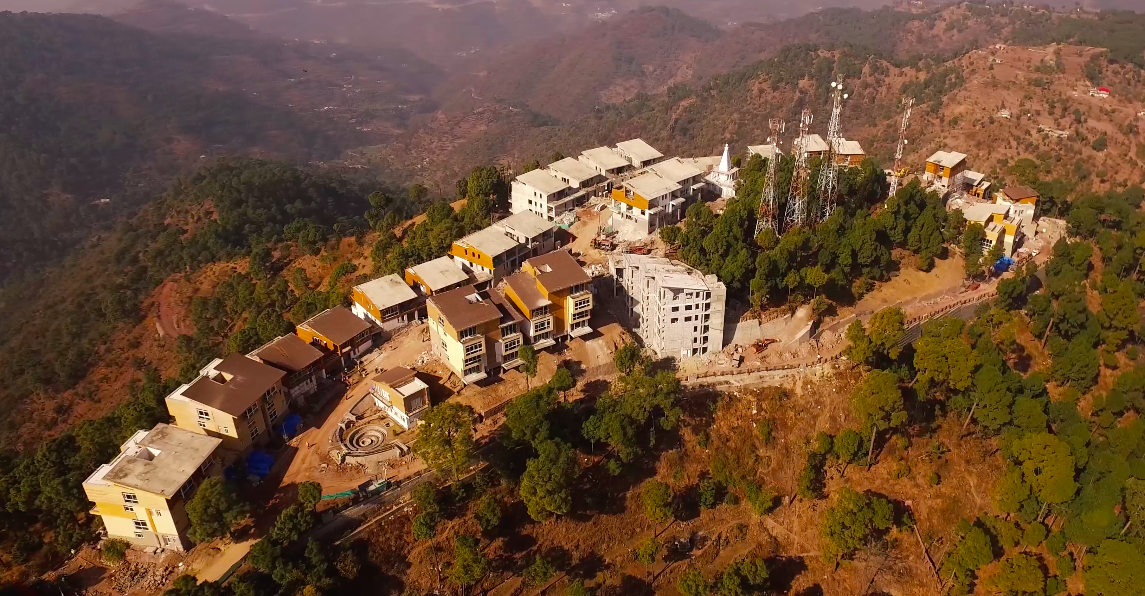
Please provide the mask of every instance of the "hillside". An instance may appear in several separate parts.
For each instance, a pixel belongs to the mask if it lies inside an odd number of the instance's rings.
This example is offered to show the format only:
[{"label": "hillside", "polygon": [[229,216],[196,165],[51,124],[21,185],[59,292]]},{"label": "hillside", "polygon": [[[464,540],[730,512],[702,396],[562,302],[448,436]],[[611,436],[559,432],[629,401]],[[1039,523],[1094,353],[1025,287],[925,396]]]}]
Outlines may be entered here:
[{"label": "hillside", "polygon": [[[0,224],[0,280],[19,269],[62,256],[98,226],[151,200],[179,170],[203,157],[233,153],[250,153],[301,160],[336,158],[347,148],[381,140],[420,107],[436,71],[407,56],[331,52],[304,44],[285,44],[268,40],[203,38],[182,32],[181,26],[161,28],[154,34],[97,16],[2,13],[0,17],[0,122],[0,204],[7,215]],[[154,3],[150,15],[155,16],[177,5]],[[141,22],[138,12],[122,18]],[[227,30],[212,23],[211,30]]]},{"label": "hillside", "polygon": [[[691,77],[660,93],[652,93],[613,103],[583,101],[577,106],[557,100],[533,101],[527,92],[516,105],[489,101],[465,111],[442,111],[420,122],[392,146],[376,148],[373,156],[417,179],[445,181],[479,163],[502,160],[511,165],[546,157],[555,149],[566,153],[639,135],[669,153],[710,154],[726,142],[739,151],[766,138],[766,119],[775,115],[793,123],[805,103],[816,111],[820,130],[826,123],[825,86],[837,73],[852,81],[843,124],[846,137],[861,141],[869,154],[886,159],[892,154],[903,95],[916,96],[908,158],[918,163],[938,147],[956,143],[978,168],[1003,174],[1019,148],[1028,152],[1030,142],[1042,143],[1037,124],[1071,131],[1061,110],[1079,108],[1085,121],[1075,124],[1078,134],[1055,145],[1062,155],[1040,175],[1075,180],[1073,165],[1080,157],[1090,175],[1084,184],[1100,189],[1111,179],[1138,181],[1134,120],[1141,107],[1141,71],[1130,59],[1145,56],[1145,17],[1122,14],[1076,16],[964,5],[936,11],[824,11],[778,26],[746,25],[714,38],[704,47],[690,49]],[[1101,50],[1075,46],[1063,48],[1059,67],[1052,47],[1043,45],[1028,55],[1012,47],[1000,50],[991,46],[1020,39],[1047,45],[1053,41],[1097,45]],[[1099,70],[1103,81],[1117,87],[1113,98],[1100,104],[1086,94]],[[1032,126],[994,117],[1004,102],[1009,109],[1029,107]],[[794,45],[771,32],[791,29],[809,41]],[[549,111],[558,104],[564,113],[580,111],[582,116],[554,122]],[[1102,134],[1121,151],[1093,149],[1093,143]],[[664,54],[655,65],[671,64],[674,54]],[[430,156],[412,164],[406,155]],[[888,21],[900,24],[882,35]],[[1048,119],[1051,104],[1058,117]],[[517,78],[513,84],[530,90]]]}]

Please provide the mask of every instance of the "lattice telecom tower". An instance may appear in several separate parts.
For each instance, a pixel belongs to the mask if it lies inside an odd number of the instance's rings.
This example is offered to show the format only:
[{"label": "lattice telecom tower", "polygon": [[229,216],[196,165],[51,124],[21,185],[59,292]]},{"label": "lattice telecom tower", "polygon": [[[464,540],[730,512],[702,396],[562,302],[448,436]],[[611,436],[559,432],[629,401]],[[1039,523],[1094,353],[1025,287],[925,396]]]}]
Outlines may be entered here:
[{"label": "lattice telecom tower", "polygon": [[904,112],[900,127],[899,137],[897,143],[888,199],[896,194],[902,179],[906,174],[905,169],[901,169],[901,159],[907,142],[906,135],[915,99],[911,98],[903,98],[902,103]]},{"label": "lattice telecom tower", "polygon": [[769,120],[770,135],[767,142],[773,147],[772,155],[769,160],[764,189],[761,198],[755,233],[756,238],[766,228],[778,234],[777,209],[778,194],[777,187],[778,164],[780,160],[779,145],[779,138],[785,127],[784,123],[781,119],[773,118]]},{"label": "lattice telecom tower", "polygon": [[820,211],[820,221],[826,220],[835,209],[836,198],[838,185],[838,165],[835,160],[840,147],[841,135],[841,116],[842,102],[849,96],[843,92],[842,80],[831,83],[833,102],[831,117],[828,125],[827,140],[828,149],[823,158],[818,184]]},{"label": "lattice telecom tower", "polygon": [[803,225],[806,219],[806,204],[809,178],[810,174],[806,149],[809,129],[813,120],[813,115],[810,110],[804,109],[800,118],[799,136],[795,143],[793,148],[796,154],[796,160],[787,202],[784,223],[784,230]]}]

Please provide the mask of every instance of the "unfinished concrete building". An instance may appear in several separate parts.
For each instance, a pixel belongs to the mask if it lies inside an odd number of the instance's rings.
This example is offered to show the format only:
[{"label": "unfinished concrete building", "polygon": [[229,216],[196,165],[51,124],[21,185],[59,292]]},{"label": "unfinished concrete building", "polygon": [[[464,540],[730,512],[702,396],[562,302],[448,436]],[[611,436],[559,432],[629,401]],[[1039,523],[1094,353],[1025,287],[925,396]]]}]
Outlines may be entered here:
[{"label": "unfinished concrete building", "polygon": [[684,264],[661,257],[629,254],[618,254],[609,257],[610,271],[615,281],[615,296],[624,298],[630,329],[642,338],[646,346],[662,357],[679,357],[698,356],[721,350],[723,346],[726,287],[714,276],[706,275]]}]

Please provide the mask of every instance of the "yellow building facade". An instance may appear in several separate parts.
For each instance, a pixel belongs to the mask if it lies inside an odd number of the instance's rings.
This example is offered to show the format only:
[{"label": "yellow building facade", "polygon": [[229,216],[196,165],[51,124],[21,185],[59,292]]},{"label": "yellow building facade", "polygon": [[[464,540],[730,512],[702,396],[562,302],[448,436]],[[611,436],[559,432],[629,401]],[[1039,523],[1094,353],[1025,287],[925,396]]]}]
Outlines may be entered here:
[{"label": "yellow building facade", "polygon": [[138,547],[152,547],[173,550],[185,550],[191,546],[186,532],[191,526],[184,507],[203,480],[221,473],[221,461],[217,454],[222,440],[160,423],[148,431],[140,430],[121,446],[121,452],[112,462],[103,465],[84,481],[83,488],[89,500],[95,504],[90,513],[100,516],[108,537],[124,540]]}]

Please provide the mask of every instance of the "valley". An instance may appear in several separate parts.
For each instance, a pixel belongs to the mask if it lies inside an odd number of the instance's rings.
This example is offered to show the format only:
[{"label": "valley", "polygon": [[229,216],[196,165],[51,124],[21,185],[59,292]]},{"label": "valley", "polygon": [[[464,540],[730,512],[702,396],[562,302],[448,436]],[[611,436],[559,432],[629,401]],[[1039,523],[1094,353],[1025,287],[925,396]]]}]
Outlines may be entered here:
[{"label": "valley", "polygon": [[[1145,16],[964,3],[950,5],[770,2],[680,0],[656,7],[633,0],[430,2],[220,0],[204,5],[86,1],[68,7],[107,15],[0,14],[0,281],[0,402],[11,414],[0,423],[0,553],[4,588],[54,596],[340,596],[359,593],[527,596],[1134,595],[1145,590],[1145,349],[1142,216],[1145,176]],[[843,81],[841,136],[860,145],[859,153],[814,150],[800,173],[797,120],[804,109],[815,116],[807,132],[828,137],[833,81]],[[205,459],[163,468],[188,472],[181,484],[152,491],[118,468],[152,469],[216,438]],[[904,97],[913,98],[898,193],[888,194]],[[777,228],[756,226],[767,183],[776,186]],[[818,182],[838,158],[836,208],[825,209]],[[807,217],[790,216],[799,174],[808,178]],[[290,344],[314,359],[299,367],[266,351]],[[787,122],[776,153],[765,147],[771,117]],[[240,408],[208,392],[253,395]]]}]

